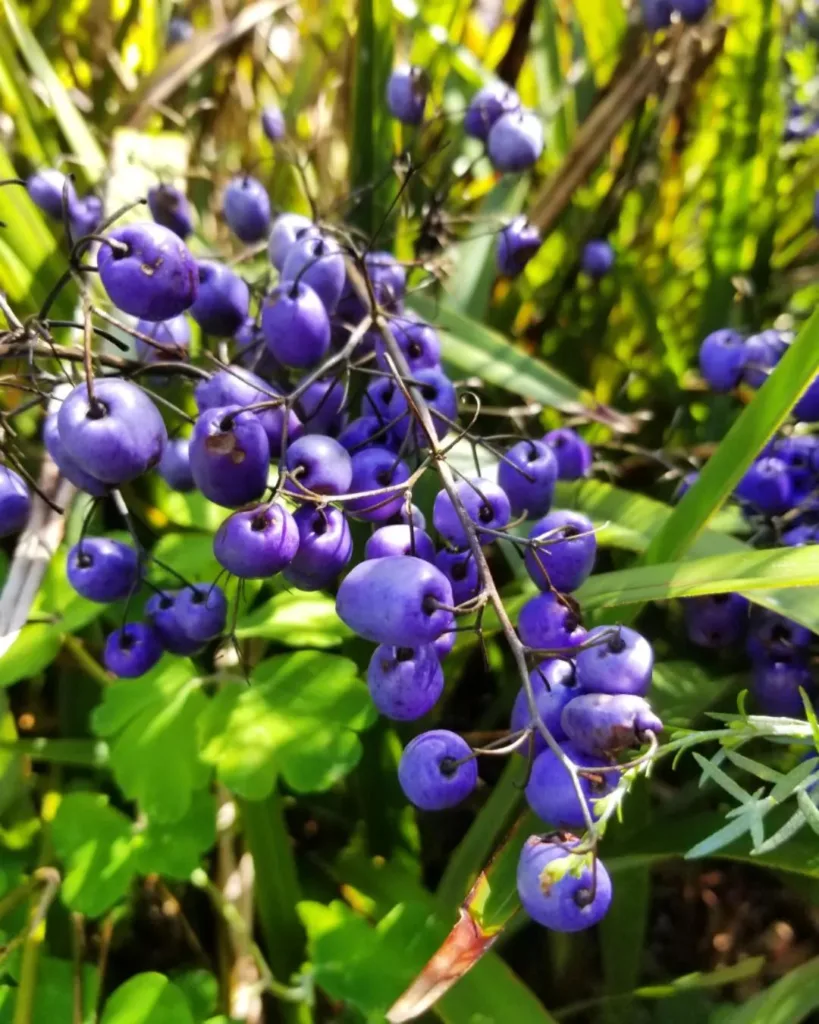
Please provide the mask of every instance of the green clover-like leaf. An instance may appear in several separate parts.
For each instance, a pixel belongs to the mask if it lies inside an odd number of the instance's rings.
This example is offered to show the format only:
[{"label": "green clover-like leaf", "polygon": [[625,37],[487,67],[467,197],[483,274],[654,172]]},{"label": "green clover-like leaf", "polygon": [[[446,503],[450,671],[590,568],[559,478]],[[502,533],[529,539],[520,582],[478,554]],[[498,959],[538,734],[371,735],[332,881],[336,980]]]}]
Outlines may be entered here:
[{"label": "green clover-like leaf", "polygon": [[134,976],[114,991],[106,1003],[100,1024],[194,1024],[194,1019],[184,993],[164,975],[152,971]]}]

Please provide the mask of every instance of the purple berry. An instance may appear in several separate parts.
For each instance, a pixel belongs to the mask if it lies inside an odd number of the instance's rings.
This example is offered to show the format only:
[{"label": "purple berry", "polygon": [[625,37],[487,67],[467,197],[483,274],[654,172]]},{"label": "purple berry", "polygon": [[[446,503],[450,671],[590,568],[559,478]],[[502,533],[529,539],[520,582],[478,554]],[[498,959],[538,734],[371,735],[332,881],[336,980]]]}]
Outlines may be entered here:
[{"label": "purple berry", "polygon": [[117,486],[136,478],[159,462],[167,440],[165,424],[155,405],[138,386],[118,378],[96,379],[94,386],[95,403],[89,403],[88,389],[84,383],[75,387],[61,405],[58,417],[59,439],[66,453],[83,471],[98,480]]},{"label": "purple berry", "polygon": [[783,660],[760,660],[754,663],[751,689],[762,714],[803,719],[805,715],[804,705],[799,689],[805,690],[808,697],[812,700],[815,695],[815,683],[808,667],[800,658]]},{"label": "purple berry", "polygon": [[593,456],[591,447],[576,432],[569,428],[558,428],[546,434],[543,440],[551,449],[555,456],[557,463],[557,476],[559,480],[575,480],[587,476],[592,466]]},{"label": "purple berry", "polygon": [[559,652],[580,645],[588,634],[580,624],[577,614],[568,602],[562,600],[557,594],[549,592],[536,595],[524,604],[519,613],[518,630],[521,640],[527,647],[538,650]]},{"label": "purple berry", "polygon": [[263,131],[266,137],[272,142],[280,141],[286,135],[286,126],[283,113],[279,107],[275,105],[269,105],[263,109],[261,116],[261,122]]},{"label": "purple berry", "polygon": [[812,423],[819,422],[819,377],[816,377],[811,383],[795,405],[792,412],[794,418],[803,422]]},{"label": "purple berry", "polygon": [[538,228],[529,222],[525,216],[519,216],[499,232],[496,253],[496,263],[499,274],[509,278],[514,278],[520,274],[542,245],[542,237]]},{"label": "purple berry", "polygon": [[147,623],[133,622],[113,631],[107,638],[104,649],[103,660],[106,669],[115,675],[124,678],[137,678],[149,671],[159,660],[162,654],[162,648],[159,636],[154,627]]},{"label": "purple berry", "polygon": [[[491,543],[495,537],[484,532],[480,527],[502,530],[511,520],[510,502],[504,490],[492,480],[475,476],[469,480],[460,480],[456,485],[456,490],[461,503],[471,521],[478,529],[478,537],[481,543]],[[436,496],[433,508],[433,524],[440,535],[453,547],[466,547],[468,543],[467,534],[456,512],[451,498],[445,490],[440,490]]]},{"label": "purple berry", "polygon": [[735,493],[737,497],[753,506],[762,515],[779,515],[789,510],[793,504],[793,487],[787,464],[777,457],[763,457],[754,462],[742,478],[736,488]]},{"label": "purple berry", "polygon": [[298,284],[286,282],[270,292],[263,303],[261,325],[268,351],[281,364],[298,368],[309,368],[320,362],[326,355],[330,346],[331,335],[330,322],[324,305],[313,289],[303,282]]},{"label": "purple berry", "polygon": [[680,14],[684,22],[688,24],[693,24],[699,22],[705,15],[710,5],[710,0],[672,0],[674,9]]},{"label": "purple berry", "polygon": [[180,626],[176,611],[176,602],[181,591],[166,591],[154,593],[145,605],[145,616],[158,635],[162,648],[171,653],[184,656],[195,654],[201,649],[202,643],[189,637]]},{"label": "purple berry", "polygon": [[[199,384],[195,390],[195,399],[200,412],[216,407],[227,406],[245,407],[258,405],[281,397],[275,388],[250,371],[240,367],[234,366],[217,371],[210,379]],[[271,456],[278,457],[281,451],[285,414],[282,405],[276,407],[255,410],[254,414],[261,424],[268,438]],[[295,413],[291,411],[288,415],[287,441],[293,441],[302,435],[302,425]]]},{"label": "purple berry", "polygon": [[521,903],[528,914],[538,923],[556,932],[572,933],[594,926],[606,915],[612,901],[612,884],[607,871],[599,859],[595,865],[593,853],[573,854],[572,849],[577,846],[577,840],[561,841],[531,836],[522,849],[517,871],[517,888]]},{"label": "purple berry", "polygon": [[453,649],[456,641],[456,633],[454,630],[443,634],[434,641],[433,646],[439,661],[443,662],[446,657]]},{"label": "purple berry", "polygon": [[349,526],[343,512],[333,506],[317,509],[306,505],[296,511],[293,517],[297,527],[299,539],[298,549],[289,566],[283,570],[284,578],[302,590],[318,590],[330,585],[350,560],[353,546]]},{"label": "purple berry", "polygon": [[648,641],[634,630],[627,627],[600,626],[588,631],[585,641],[589,642],[609,634],[607,638],[603,639],[579,652],[576,659],[576,675],[579,688],[584,692],[599,693],[645,695],[650,686],[654,660],[653,651]]},{"label": "purple berry", "polygon": [[189,41],[194,37],[194,30],[193,26],[189,20],[185,18],[176,16],[169,19],[166,36],[167,44],[169,48]]},{"label": "purple berry", "polygon": [[435,550],[431,539],[425,531],[402,524],[394,524],[380,527],[371,535],[366,544],[364,558],[371,559],[399,555],[413,555],[430,562],[435,562]]},{"label": "purple berry", "polygon": [[199,260],[198,267],[199,293],[190,310],[191,315],[197,322],[204,333],[217,337],[231,337],[240,329],[248,315],[249,305],[249,291],[247,283],[227,266],[216,261]]},{"label": "purple berry", "polygon": [[701,647],[716,649],[731,647],[743,641],[748,628],[748,601],[739,594],[727,593],[690,598],[682,602],[687,635],[691,641]]},{"label": "purple berry", "polygon": [[407,504],[403,504],[400,510],[395,513],[387,522],[390,524],[396,524],[401,523],[408,526],[411,522],[414,527],[421,530],[426,530],[426,518],[419,508],[415,505],[410,505],[408,509]]},{"label": "purple berry", "polygon": [[186,587],[179,593],[175,603],[177,621],[183,632],[193,641],[204,643],[222,634],[227,620],[227,600],[221,588],[215,584]]},{"label": "purple berry", "polygon": [[557,461],[550,447],[546,443],[530,440],[522,440],[511,447],[498,467],[498,483],[509,498],[512,515],[518,517],[526,511],[528,518],[543,515],[548,512],[552,502],[558,469]]},{"label": "purple berry", "polygon": [[147,196],[150,213],[156,223],[166,228],[182,239],[187,238],[193,231],[194,226],[192,209],[184,193],[174,186],[160,184],[149,189]]},{"label": "purple berry", "polygon": [[815,466],[819,460],[819,438],[813,435],[796,435],[779,440],[773,447],[772,454],[786,464],[791,482],[794,498],[801,501],[809,497],[816,489],[818,480]]},{"label": "purple berry", "polygon": [[702,342],[699,352],[699,365],[702,376],[711,389],[718,392],[732,391],[738,384],[747,359],[747,352],[745,340],[739,332],[731,329],[722,329],[711,333]]},{"label": "purple berry", "polygon": [[604,240],[592,240],[585,244],[581,256],[581,264],[583,271],[593,279],[598,280],[607,275],[612,269],[614,265],[614,253],[610,244]]},{"label": "purple berry", "polygon": [[[457,394],[453,385],[442,369],[438,367],[418,369],[412,376],[429,410],[438,438],[442,438],[450,428],[450,422],[457,420]],[[425,447],[429,444],[426,432],[410,413],[406,397],[402,391],[396,387],[393,392],[388,408],[388,418],[392,420],[401,417],[393,428],[394,437],[403,441],[412,425],[414,429],[413,437],[418,447]]]},{"label": "purple berry", "polygon": [[521,109],[514,112],[504,114],[498,118],[489,132],[487,140],[487,149],[490,161],[495,169],[502,172],[519,172],[527,169],[535,164],[541,155],[544,147],[543,127],[538,116],[530,111]]},{"label": "purple berry", "polygon": [[190,440],[186,438],[175,438],[168,441],[164,449],[163,454],[158,466],[158,472],[170,488],[181,493],[188,493],[195,489],[195,483],[190,464]]},{"label": "purple berry", "polygon": [[[586,825],[582,807],[569,773],[553,751],[547,748],[534,759],[525,793],[530,808],[544,821],[556,827],[581,828]],[[618,782],[618,772],[603,772],[592,776],[579,776],[580,787],[592,818],[596,819],[598,815],[594,809],[594,803],[612,791]],[[599,758],[584,754],[567,741],[559,743],[562,753],[579,767],[595,769],[607,767],[609,762]]]},{"label": "purple berry", "polygon": [[[366,388],[361,405],[361,416],[375,415],[383,426],[394,418],[390,412],[390,404],[393,400],[398,390],[396,383],[391,377],[376,377]],[[401,412],[407,407],[403,406]]]},{"label": "purple berry", "polygon": [[156,223],[144,222],[124,226],[111,230],[106,237],[120,245],[101,244],[97,258],[100,279],[110,299],[117,308],[140,319],[152,321],[168,320],[191,308],[199,292],[199,279],[196,262],[178,235]]},{"label": "purple berry", "polygon": [[387,83],[387,106],[393,117],[405,124],[416,125],[422,123],[429,87],[429,81],[423,69],[414,66],[402,65],[393,70]]},{"label": "purple berry", "polygon": [[260,422],[253,413],[243,411],[236,405],[208,409],[200,414],[195,424],[190,444],[190,467],[196,485],[209,500],[226,507],[237,507],[260,498],[266,489],[270,454],[268,439]]},{"label": "purple berry", "polygon": [[75,241],[85,236],[96,232],[103,220],[103,205],[101,199],[93,194],[76,200],[71,207],[69,213],[69,221],[71,238]]},{"label": "purple berry", "polygon": [[133,547],[105,537],[84,538],[70,549],[67,560],[67,578],[74,590],[88,600],[103,603],[109,603],[129,596],[137,587],[140,575],[139,557]]},{"label": "purple berry", "polygon": [[0,463],[0,537],[8,536],[19,532],[26,526],[31,510],[31,497],[27,486],[22,478],[15,471]]},{"label": "purple berry", "polygon": [[232,232],[243,242],[250,244],[259,241],[266,236],[270,228],[270,218],[271,212],[269,196],[261,182],[248,175],[238,175],[228,183],[223,196],[223,215]]},{"label": "purple berry", "polygon": [[231,573],[242,578],[268,578],[279,572],[292,562],[299,547],[299,530],[294,518],[278,501],[235,512],[222,523],[214,539],[214,555],[222,566]]},{"label": "purple berry", "polygon": [[408,646],[431,643],[453,625],[452,592],[448,581],[436,567],[419,558],[411,556],[393,556],[361,562],[346,576],[338,590],[336,609],[339,616],[358,635],[375,643]]},{"label": "purple berry", "polygon": [[787,350],[787,342],[790,336],[773,328],[748,337],[745,342],[745,364],[742,377],[745,383],[754,388],[759,388],[766,382],[769,373],[777,364]]},{"label": "purple berry", "polygon": [[[344,502],[345,508],[352,516],[371,522],[383,522],[399,512],[405,500],[404,485],[411,475],[408,466],[386,447],[374,446],[354,453],[351,458],[353,473],[349,493],[363,495]],[[385,490],[385,493],[369,494],[367,492]]]},{"label": "purple berry", "polygon": [[391,253],[384,251],[375,251],[366,253],[364,258],[365,268],[370,279],[375,297],[379,305],[388,310],[395,311],[399,309],[406,290],[406,270],[401,264]]},{"label": "purple berry", "polygon": [[294,242],[289,248],[282,269],[282,278],[284,282],[297,282],[307,284],[318,296],[328,313],[333,313],[343,292],[346,276],[344,257],[338,244],[331,238],[316,233],[308,232]]},{"label": "purple berry", "polygon": [[283,213],[276,218],[273,225],[268,245],[268,254],[272,264],[281,272],[288,253],[302,233],[312,230],[316,230],[312,222],[308,217],[294,213]]},{"label": "purple berry", "polygon": [[807,650],[812,640],[812,633],[805,627],[775,612],[763,608],[753,607],[750,616],[746,648],[749,655],[753,660],[786,660],[794,657]]},{"label": "purple berry", "polygon": [[447,809],[460,803],[475,790],[478,779],[477,766],[469,746],[460,736],[447,730],[435,729],[421,734],[413,739],[404,750],[398,768],[398,779],[404,793],[408,800],[420,809],[430,811]]},{"label": "purple berry", "polygon": [[373,702],[380,713],[391,719],[399,721],[410,721],[422,717],[434,707],[443,692],[444,679],[439,659],[433,644],[424,644],[414,647],[399,647],[381,644],[377,647],[369,663],[367,678],[368,685]]},{"label": "purple berry", "polygon": [[[555,658],[542,661],[529,675],[537,708],[545,726],[556,740],[565,740],[566,736],[561,723],[562,710],[577,694],[573,667],[570,661]],[[510,728],[513,733],[533,725],[525,689],[521,688],[514,702],[511,715]],[[546,749],[546,742],[536,726],[533,732],[533,748],[535,756]],[[530,748],[526,744],[518,750],[525,755]]]},{"label": "purple berry", "polygon": [[135,338],[135,349],[137,358],[143,362],[152,362],[185,358],[190,343],[191,333],[189,321],[183,314],[168,320],[155,322],[139,320],[135,326],[135,330],[156,342],[155,346],[139,338]]},{"label": "purple berry", "polygon": [[302,488],[318,494],[331,495],[345,494],[350,488],[353,476],[353,465],[349,454],[339,443],[332,438],[317,434],[310,434],[295,440],[288,448],[286,455],[286,467],[295,478],[294,483],[288,483],[288,490],[295,494],[303,493]]},{"label": "purple berry", "polygon": [[558,510],[550,513],[535,523],[529,534],[529,540],[539,542],[536,547],[527,549],[524,560],[529,576],[542,591],[554,589],[567,594],[577,589],[591,573],[595,560],[597,545],[592,522],[585,516],[578,512]]},{"label": "purple berry", "polygon": [[69,212],[77,201],[76,191],[72,182],[61,171],[51,168],[46,168],[31,175],[26,181],[26,189],[31,199],[37,207],[53,219],[62,220],[63,214],[63,195],[65,191],[67,205]]},{"label": "purple berry", "polygon": [[[439,335],[432,326],[412,314],[406,313],[392,318],[389,323],[396,342],[403,354],[413,375],[420,370],[439,368],[441,353],[441,341]],[[376,344],[376,356],[380,367],[386,371],[389,367],[385,358],[383,342],[379,339]]]},{"label": "purple berry", "polygon": [[485,142],[491,129],[499,118],[505,114],[518,112],[521,105],[518,93],[504,82],[497,81],[481,88],[472,96],[465,115],[463,125],[466,134]]},{"label": "purple berry", "polygon": [[477,595],[480,590],[480,580],[477,565],[470,551],[452,551],[448,549],[443,549],[437,553],[434,560],[436,565],[449,581],[452,588],[454,601],[456,605],[464,603]]},{"label": "purple berry", "polygon": [[371,444],[376,444],[380,446],[386,446],[389,439],[384,429],[382,421],[376,416],[368,415],[353,420],[339,433],[338,441],[350,454],[354,454],[358,450]]},{"label": "purple berry", "polygon": [[342,420],[342,413],[346,400],[346,390],[342,381],[334,378],[325,378],[313,382],[297,400],[305,433],[332,434],[338,433]]},{"label": "purple berry", "polygon": [[95,497],[101,497],[107,493],[107,485],[97,479],[82,469],[76,461],[66,451],[59,434],[58,419],[58,414],[52,413],[47,416],[43,428],[43,439],[46,449],[63,476],[79,489]]},{"label": "purple berry", "polygon": [[649,32],[654,32],[670,26],[673,9],[671,0],[641,0],[642,13],[644,25]]},{"label": "purple berry", "polygon": [[576,748],[585,754],[602,757],[610,756],[624,749],[637,747],[647,742],[646,733],[650,731],[656,735],[662,731],[663,725],[644,698],[630,694],[587,693],[576,696],[565,705],[561,717],[563,731]]}]

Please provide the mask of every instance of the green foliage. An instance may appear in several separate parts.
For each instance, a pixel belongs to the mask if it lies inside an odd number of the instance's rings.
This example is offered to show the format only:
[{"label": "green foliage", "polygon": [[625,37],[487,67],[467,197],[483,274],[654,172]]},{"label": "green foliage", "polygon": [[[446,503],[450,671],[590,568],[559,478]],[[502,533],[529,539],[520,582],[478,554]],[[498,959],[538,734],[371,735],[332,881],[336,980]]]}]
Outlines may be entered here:
[{"label": "green foliage", "polygon": [[151,972],[136,975],[121,986],[111,995],[106,1004],[101,1019],[101,1024],[196,1024],[183,990],[162,974]]}]

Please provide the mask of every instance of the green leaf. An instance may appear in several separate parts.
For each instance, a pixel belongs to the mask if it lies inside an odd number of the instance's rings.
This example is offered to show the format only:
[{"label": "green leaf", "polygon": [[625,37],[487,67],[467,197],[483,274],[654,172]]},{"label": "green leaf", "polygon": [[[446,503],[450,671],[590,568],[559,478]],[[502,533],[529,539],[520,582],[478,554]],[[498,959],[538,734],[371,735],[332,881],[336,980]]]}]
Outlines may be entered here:
[{"label": "green leaf", "polygon": [[425,296],[415,294],[408,303],[422,316],[435,324],[442,338],[444,362],[460,376],[478,376],[488,383],[564,411],[576,411],[578,407],[586,405],[584,393],[566,377],[543,362],[514,347],[498,333],[465,316],[444,302],[437,303]]},{"label": "green leaf", "polygon": [[672,727],[690,727],[697,718],[714,705],[718,704],[727,693],[747,684],[746,676],[731,676],[715,678],[696,663],[683,661],[656,662],[652,678],[651,704],[668,729]]},{"label": "green leaf", "polygon": [[764,991],[745,1001],[743,1005],[719,1016],[719,1024],[798,1024],[819,1007],[819,956],[791,970]]},{"label": "green leaf", "polygon": [[21,680],[33,677],[45,670],[58,654],[61,644],[61,631],[53,626],[39,623],[23,626],[17,638],[8,650],[0,659],[0,686],[7,687]]},{"label": "green leaf", "polygon": [[139,834],[139,841],[135,846],[135,869],[140,875],[158,874],[181,881],[186,880],[199,865],[203,854],[213,846],[216,840],[216,810],[213,795],[206,789],[199,789],[193,793],[190,805],[185,815],[170,827],[149,820],[147,829]]},{"label": "green leaf", "polygon": [[208,500],[198,491],[185,493],[171,489],[161,478],[157,477],[155,483],[155,499],[157,507],[172,523],[185,528],[215,532],[230,512]]},{"label": "green leaf", "polygon": [[240,683],[224,687],[211,701],[202,721],[204,760],[215,767],[220,780],[239,795],[251,800],[264,798],[271,792],[277,775],[281,773],[290,787],[299,792],[324,791],[345,775],[358,763],[362,749],[357,733],[368,726],[375,716],[366,686],[359,680],[357,666],[350,660],[313,651],[302,651],[265,660],[253,670],[250,688]]},{"label": "green leaf", "polygon": [[[53,1022],[73,1021],[75,968],[71,961],[44,955],[38,959],[31,1018],[33,1024]],[[99,972],[93,964],[81,964],[82,978],[82,1009],[81,1024],[95,1024],[95,1009],[99,984]],[[0,989],[0,1024],[12,1024],[18,988],[9,986]]]},{"label": "green leaf", "polygon": [[208,779],[208,771],[201,760],[197,742],[196,723],[206,706],[193,665],[187,660],[166,655],[149,673],[135,680],[119,680],[104,691],[102,704],[92,714],[92,726],[96,734],[109,740],[111,766],[118,784],[127,797],[137,801],[150,818],[160,822],[177,822],[190,808],[193,791],[205,785]]},{"label": "green leaf", "polygon": [[173,975],[172,980],[175,986],[181,990],[185,997],[190,1009],[195,1024],[204,1024],[210,1016],[216,1012],[219,1002],[219,986],[217,978],[209,971],[202,969],[195,969]]},{"label": "green leaf", "polygon": [[260,606],[238,620],[236,634],[241,639],[252,637],[274,640],[287,646],[300,647],[329,648],[337,646],[352,635],[336,613],[334,600],[324,593],[292,591],[277,594]]},{"label": "green leaf", "polygon": [[114,991],[107,1001],[101,1019],[101,1024],[196,1024],[183,991],[162,974],[151,972],[146,972],[133,977]]},{"label": "green leaf", "polygon": [[[395,179],[392,170],[392,121],[385,103],[386,88],[393,62],[393,35],[394,15],[390,0],[362,0],[358,5],[358,25],[355,37],[355,59],[352,96],[352,138],[350,148],[350,191],[357,196],[349,214],[354,222],[369,238],[381,227],[396,191]],[[383,234],[379,238],[382,248],[386,240]]]},{"label": "green leaf", "polygon": [[[173,532],[165,534],[152,549],[153,556],[190,582],[210,582],[220,573],[221,568],[213,553],[213,538],[210,534]],[[181,585],[178,577],[156,564],[156,576],[176,587]]]}]

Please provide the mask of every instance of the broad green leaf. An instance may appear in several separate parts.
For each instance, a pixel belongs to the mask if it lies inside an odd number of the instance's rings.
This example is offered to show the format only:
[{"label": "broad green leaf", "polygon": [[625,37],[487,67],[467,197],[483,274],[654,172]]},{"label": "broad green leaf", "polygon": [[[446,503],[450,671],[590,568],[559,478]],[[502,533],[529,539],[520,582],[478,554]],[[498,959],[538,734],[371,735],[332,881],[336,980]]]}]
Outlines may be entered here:
[{"label": "broad green leaf", "polygon": [[189,1005],[182,990],[161,973],[147,972],[133,976],[113,992],[106,1002],[101,1019],[101,1024],[195,1024]]},{"label": "broad green leaf", "polygon": [[23,627],[15,641],[5,654],[0,657],[0,686],[7,687],[22,679],[30,678],[45,670],[54,659],[59,651],[61,643],[61,632],[57,627],[45,624],[37,623]]},{"label": "broad green leaf", "polygon": [[173,523],[185,528],[215,532],[227,516],[229,511],[207,500],[199,491],[184,493],[171,489],[158,476],[155,482],[155,500],[158,510]]},{"label": "broad green leaf", "polygon": [[748,684],[745,676],[714,677],[697,663],[683,661],[656,662],[652,678],[651,704],[668,729],[675,727],[690,727],[698,717],[721,700],[726,694]]},{"label": "broad green leaf", "polygon": [[512,345],[498,333],[452,308],[444,301],[437,303],[426,296],[414,295],[409,303],[422,317],[436,324],[442,339],[444,360],[457,375],[468,377],[478,376],[488,383],[561,410],[570,411],[588,404],[582,391],[567,378],[546,364]]},{"label": "broad green leaf", "polygon": [[260,606],[238,620],[236,634],[239,639],[254,637],[274,640],[287,646],[325,648],[335,647],[352,635],[336,613],[334,600],[326,594],[291,591],[277,594]]},{"label": "broad green leaf", "polygon": [[369,695],[354,663],[348,659],[312,651],[302,651],[265,660],[253,669],[250,688],[241,683],[226,686],[211,700],[202,720],[202,756],[206,762],[214,766],[221,781],[239,795],[251,800],[265,798],[270,792],[280,772],[290,787],[301,793],[327,789],[355,767],[362,753],[357,733],[373,722],[374,714]]},{"label": "broad green leaf", "polygon": [[[86,963],[81,965],[82,977],[82,1017],[74,1018],[75,965],[71,961],[44,955],[38,959],[31,1018],[33,1022],[67,1022],[77,1020],[78,1024],[95,1024],[95,1010],[99,984],[99,972],[93,964]],[[3,986],[0,990],[0,1024],[13,1024],[18,986]]]},{"label": "broad green leaf", "polygon": [[162,563],[189,582],[212,582],[221,571],[221,567],[213,554],[213,536],[209,534],[173,532],[163,535],[152,549],[152,556],[158,560],[156,564],[156,575],[175,588],[183,585],[178,577],[157,563]]},{"label": "broad green leaf", "polygon": [[201,759],[197,742],[196,723],[208,704],[201,692],[192,664],[188,660],[166,655],[150,672],[135,680],[119,680],[104,691],[102,703],[93,712],[92,725],[96,734],[108,739],[110,763],[117,782],[125,795],[137,802],[150,818],[160,822],[174,822],[184,816],[190,806],[193,792],[207,783],[208,771]]},{"label": "broad green leaf", "polygon": [[203,969],[195,969],[172,975],[172,982],[184,995],[188,1004],[195,1024],[204,1024],[216,1012],[219,1002],[219,984],[217,979],[210,971]]},{"label": "broad green leaf", "polygon": [[139,833],[134,852],[134,864],[138,874],[147,875],[157,873],[172,879],[186,880],[199,865],[203,854],[214,845],[216,838],[216,811],[214,797],[208,789],[199,789],[193,793],[191,803],[184,817],[170,825],[162,824],[149,820],[147,829]]},{"label": "broad green leaf", "polygon": [[789,970],[787,974],[762,992],[749,999],[742,1005],[719,1014],[714,1024],[797,1024],[807,1019],[811,1013],[819,1008],[819,958],[813,958],[807,962]]}]

